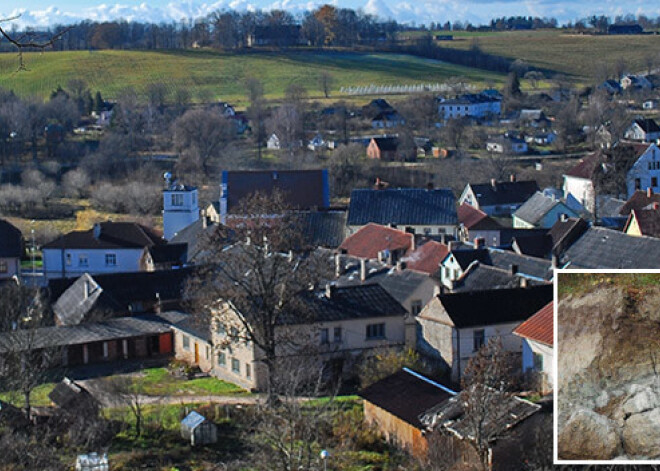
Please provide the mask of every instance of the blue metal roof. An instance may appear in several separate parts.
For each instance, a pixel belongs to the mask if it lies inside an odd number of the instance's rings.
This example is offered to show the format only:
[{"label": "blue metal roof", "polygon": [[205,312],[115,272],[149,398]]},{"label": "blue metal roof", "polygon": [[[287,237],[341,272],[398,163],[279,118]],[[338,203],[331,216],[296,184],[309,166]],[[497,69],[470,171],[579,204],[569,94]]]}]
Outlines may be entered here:
[{"label": "blue metal roof", "polygon": [[352,190],[347,225],[352,226],[360,226],[370,223],[404,225],[457,225],[457,217],[454,194],[448,189],[429,189],[402,188],[377,190],[367,189],[356,189]]},{"label": "blue metal roof", "polygon": [[197,427],[207,420],[205,417],[195,411],[191,411],[182,421],[181,424],[187,426],[191,431]]}]

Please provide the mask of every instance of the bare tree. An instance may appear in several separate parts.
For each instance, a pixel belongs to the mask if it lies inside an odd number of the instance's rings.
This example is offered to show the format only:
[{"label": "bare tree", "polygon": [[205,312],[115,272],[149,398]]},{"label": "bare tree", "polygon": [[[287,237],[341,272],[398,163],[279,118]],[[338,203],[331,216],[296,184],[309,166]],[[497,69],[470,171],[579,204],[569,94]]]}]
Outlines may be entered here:
[{"label": "bare tree", "polygon": [[257,151],[258,158],[261,159],[262,149],[263,143],[265,139],[265,121],[267,113],[264,92],[263,83],[255,78],[248,78],[246,82],[246,90],[249,103],[247,114],[251,122],[251,132]]},{"label": "bare tree", "polygon": [[463,148],[463,144],[466,133],[468,123],[466,118],[451,118],[446,123],[441,132],[443,139],[448,142],[450,146],[454,148],[458,157],[462,157]]},{"label": "bare tree", "polygon": [[280,140],[280,145],[289,152],[292,156],[296,150],[302,147],[302,138],[304,137],[303,128],[303,117],[298,107],[292,104],[284,104],[277,108],[268,122],[267,127],[271,133],[275,133]]},{"label": "bare tree", "polygon": [[119,406],[127,407],[130,411],[135,421],[135,436],[140,437],[142,433],[145,403],[144,402],[144,390],[139,379],[132,375],[116,375],[104,379],[103,382],[104,389],[109,393],[111,398]]},{"label": "bare tree", "polygon": [[85,194],[91,182],[90,178],[83,169],[78,168],[67,172],[63,177],[62,184],[65,194],[72,197],[80,197]]},{"label": "bare tree", "polygon": [[[23,56],[23,51],[30,49],[44,50],[53,46],[55,42],[61,38],[74,27],[65,28],[61,31],[54,35],[45,35],[42,33],[28,31],[24,32],[19,36],[15,36],[6,31],[1,25],[0,28],[0,36],[6,40],[16,48],[18,52],[19,62],[19,70],[27,70]],[[6,18],[0,18],[0,25],[19,19],[20,15]]]},{"label": "bare tree", "polygon": [[270,195],[256,194],[243,201],[236,212],[242,216],[234,222],[228,222],[232,229],[221,227],[207,241],[207,263],[190,282],[188,291],[195,300],[196,311],[206,316],[212,325],[227,332],[229,340],[253,345],[258,352],[254,354],[266,370],[269,403],[275,402],[277,395],[278,358],[284,349],[297,349],[301,340],[304,346],[309,338],[287,336],[279,326],[292,318],[303,324],[310,314],[302,307],[299,294],[318,282],[326,265],[319,254],[307,250],[303,232],[298,226],[298,218],[290,212],[281,194],[277,192]]},{"label": "bare tree", "polygon": [[326,71],[322,71],[319,75],[318,82],[319,80],[319,86],[321,90],[325,97],[325,98],[329,98],[330,92],[334,84],[335,80],[333,75]]}]

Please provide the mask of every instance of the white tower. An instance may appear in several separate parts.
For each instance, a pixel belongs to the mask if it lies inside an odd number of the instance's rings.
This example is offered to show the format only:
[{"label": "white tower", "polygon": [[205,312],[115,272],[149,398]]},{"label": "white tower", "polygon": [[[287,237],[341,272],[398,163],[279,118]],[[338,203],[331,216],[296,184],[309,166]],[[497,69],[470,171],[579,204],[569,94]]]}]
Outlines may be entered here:
[{"label": "white tower", "polygon": [[169,172],[164,175],[167,186],[163,191],[164,203],[163,218],[164,238],[168,240],[172,239],[180,230],[188,226],[199,219],[198,191],[196,187],[183,185],[176,182],[170,183],[171,175]]}]

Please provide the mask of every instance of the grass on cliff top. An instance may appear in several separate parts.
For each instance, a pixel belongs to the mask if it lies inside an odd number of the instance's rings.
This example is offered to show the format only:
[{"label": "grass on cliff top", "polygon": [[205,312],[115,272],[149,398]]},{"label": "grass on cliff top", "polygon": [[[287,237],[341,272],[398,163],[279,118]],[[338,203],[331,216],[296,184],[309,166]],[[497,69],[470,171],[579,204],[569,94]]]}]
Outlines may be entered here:
[{"label": "grass on cliff top", "polygon": [[569,295],[578,295],[587,293],[601,287],[621,287],[640,292],[653,287],[660,286],[660,273],[558,273],[558,294],[560,298]]}]

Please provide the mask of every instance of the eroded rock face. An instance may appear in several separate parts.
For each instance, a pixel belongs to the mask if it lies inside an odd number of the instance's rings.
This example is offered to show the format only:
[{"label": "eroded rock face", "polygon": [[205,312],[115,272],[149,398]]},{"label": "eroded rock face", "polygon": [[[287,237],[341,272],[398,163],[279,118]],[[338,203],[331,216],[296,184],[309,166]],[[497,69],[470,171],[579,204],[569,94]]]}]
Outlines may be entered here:
[{"label": "eroded rock face", "polygon": [[623,440],[625,451],[628,455],[633,457],[637,456],[653,458],[660,456],[660,409],[656,408],[648,411],[632,415],[627,419],[623,428]]},{"label": "eroded rock face", "polygon": [[584,295],[564,298],[558,305],[558,397],[559,459],[589,459],[608,460],[617,458],[660,458],[660,347],[660,289],[654,288],[640,296],[631,297],[629,292],[620,287],[606,287]]},{"label": "eroded rock face", "polygon": [[616,424],[607,418],[590,410],[579,410],[566,422],[559,435],[559,455],[564,459],[608,460],[617,457],[620,446],[620,440]]}]

